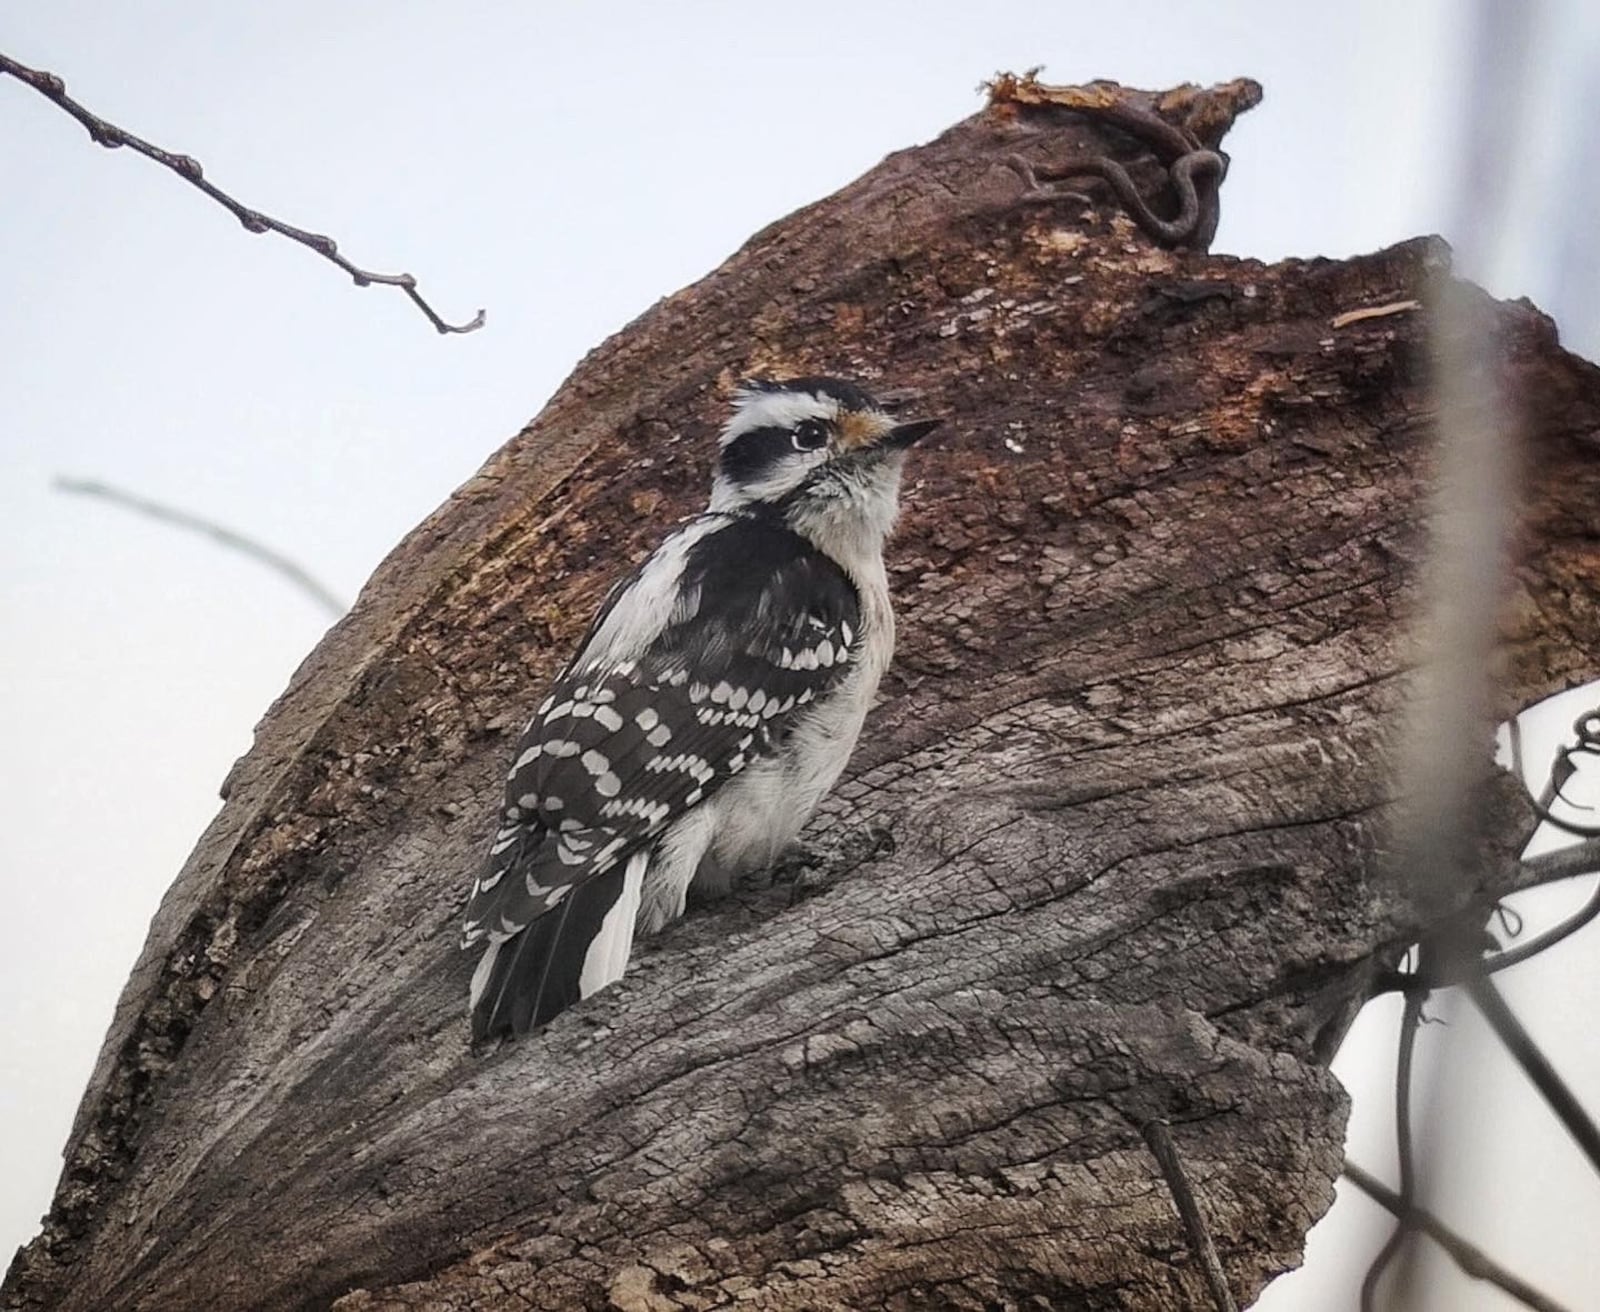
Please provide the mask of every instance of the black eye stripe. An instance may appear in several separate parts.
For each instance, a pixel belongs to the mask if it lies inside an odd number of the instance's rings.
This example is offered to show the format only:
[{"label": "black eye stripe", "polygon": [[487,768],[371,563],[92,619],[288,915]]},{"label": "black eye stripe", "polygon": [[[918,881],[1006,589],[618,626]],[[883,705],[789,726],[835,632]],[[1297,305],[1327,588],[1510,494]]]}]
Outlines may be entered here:
[{"label": "black eye stripe", "polygon": [[735,483],[750,483],[762,477],[776,464],[797,451],[804,453],[819,450],[827,444],[831,431],[826,421],[819,418],[806,418],[792,427],[769,425],[746,431],[722,448],[719,461],[722,473]]},{"label": "black eye stripe", "polygon": [[735,482],[751,481],[792,450],[790,429],[774,425],[752,429],[741,434],[721,450],[720,462],[723,473]]}]

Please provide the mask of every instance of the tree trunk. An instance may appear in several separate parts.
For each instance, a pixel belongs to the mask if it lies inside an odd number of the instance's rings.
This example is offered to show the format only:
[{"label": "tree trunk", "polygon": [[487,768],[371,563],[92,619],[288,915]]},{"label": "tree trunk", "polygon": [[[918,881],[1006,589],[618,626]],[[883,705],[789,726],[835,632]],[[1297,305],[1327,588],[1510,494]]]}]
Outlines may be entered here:
[{"label": "tree trunk", "polygon": [[[1421,915],[1383,866],[1389,739],[1403,698],[1429,433],[1421,288],[1443,248],[1425,240],[1349,261],[1259,263],[1160,247],[1124,215],[1104,171],[1068,184],[1083,156],[1112,156],[1170,214],[1166,164],[1216,142],[1259,92],[1251,83],[1149,96],[1101,84],[1068,92],[1003,78],[985,111],[757,235],[719,270],[652,309],[585,360],[541,415],[398,548],[298,673],[229,779],[224,806],[160,908],[81,1105],[53,1212],[4,1285],[6,1308],[439,1308],[1202,1307],[1206,1290],[1142,1128],[1166,1119],[1239,1301],[1296,1261],[1340,1169],[1346,1098],[1325,1066],[1375,974],[1419,933]],[[819,372],[918,390],[947,428],[914,454],[892,566],[901,648],[848,776],[780,870],[690,914],[637,956],[626,979],[523,1042],[469,1052],[459,920],[516,732],[615,576],[702,499],[727,387],[742,374]],[[1521,450],[1531,498],[1504,653],[1507,697],[1520,704],[1595,674],[1600,371],[1565,354],[1537,311],[1483,299],[1509,382],[1528,405]],[[1514,883],[1518,812],[1501,789],[1489,810],[1492,859],[1459,900],[1484,905]],[[1139,117],[1152,111],[1193,134],[1182,151]],[[1184,241],[1204,248],[1209,175],[1198,172],[1200,215]]]}]

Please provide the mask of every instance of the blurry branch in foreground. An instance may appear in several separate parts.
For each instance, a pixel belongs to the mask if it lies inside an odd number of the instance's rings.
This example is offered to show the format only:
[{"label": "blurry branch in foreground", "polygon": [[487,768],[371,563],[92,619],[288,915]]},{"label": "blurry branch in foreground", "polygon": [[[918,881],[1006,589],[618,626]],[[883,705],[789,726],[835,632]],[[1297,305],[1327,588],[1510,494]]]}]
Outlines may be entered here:
[{"label": "blurry branch in foreground", "polygon": [[[1520,398],[1505,393],[1491,329],[1473,310],[1466,286],[1438,275],[1429,296],[1438,462],[1420,633],[1421,667],[1403,742],[1400,777],[1407,804],[1393,842],[1396,880],[1437,925],[1415,948],[1414,967],[1394,982],[1405,994],[1396,1079],[1396,1133],[1401,1187],[1386,1204],[1397,1218],[1396,1230],[1372,1263],[1361,1288],[1362,1312],[1375,1312],[1386,1268],[1397,1266],[1389,1286],[1389,1307],[1414,1308],[1420,1290],[1411,1238],[1420,1230],[1438,1237],[1417,1199],[1423,1190],[1413,1126],[1428,1126],[1430,1158],[1448,1151],[1438,1124],[1442,1090],[1462,1075],[1444,1064],[1457,1053],[1446,1052],[1421,1096],[1413,1087],[1411,1058],[1426,1002],[1434,990],[1459,986],[1590,1163],[1600,1171],[1600,1129],[1502,997],[1491,975],[1549,949],[1595,917],[1600,901],[1510,951],[1501,945],[1480,911],[1455,905],[1454,891],[1484,858],[1472,800],[1500,712],[1493,673],[1522,493],[1517,462]],[[1504,190],[1489,185],[1526,144],[1523,114],[1534,78],[1532,20],[1526,10],[1482,3],[1473,6],[1472,70],[1453,206],[1461,263],[1469,269],[1486,262],[1503,230]],[[1573,755],[1600,750],[1599,712],[1578,720],[1576,746],[1562,749],[1543,792],[1528,802],[1536,815],[1586,842],[1538,875],[1554,879],[1600,868],[1593,843],[1599,831],[1563,823],[1549,810],[1577,769]],[[1527,789],[1515,716],[1511,727],[1514,776]],[[1520,931],[1520,920],[1500,907],[1491,909],[1508,938]],[[1514,1293],[1531,1307],[1554,1306],[1528,1291]],[[1479,1274],[1456,1247],[1441,1244],[1470,1273]]]},{"label": "blurry branch in foreground", "polygon": [[[1509,951],[1494,937],[1481,908],[1459,906],[1458,893],[1484,858],[1474,800],[1500,710],[1493,674],[1522,494],[1517,463],[1520,398],[1505,393],[1492,331],[1474,309],[1468,288],[1440,272],[1429,293],[1438,464],[1419,638],[1419,677],[1402,738],[1399,775],[1403,811],[1392,840],[1395,881],[1433,927],[1414,949],[1414,969],[1395,973],[1389,985],[1405,993],[1395,1087],[1399,1189],[1386,1204],[1398,1219],[1395,1231],[1368,1269],[1361,1291],[1362,1312],[1376,1312],[1380,1283],[1393,1262],[1388,1307],[1415,1307],[1418,1291],[1412,1235],[1430,1230],[1417,1198],[1423,1189],[1412,1125],[1428,1127],[1430,1158],[1444,1154],[1438,1114],[1442,1089],[1461,1078],[1440,1063],[1420,1099],[1412,1083],[1412,1054],[1427,1000],[1434,990],[1459,986],[1596,1171],[1600,1169],[1600,1129],[1506,1003],[1491,975],[1545,951],[1600,914],[1600,895],[1564,923]],[[1531,20],[1525,10],[1482,3],[1475,6],[1474,64],[1452,229],[1467,269],[1486,261],[1501,230],[1501,190],[1491,185],[1521,146],[1520,117],[1532,79]],[[1545,882],[1600,869],[1599,829],[1566,823],[1549,811],[1576,770],[1575,753],[1600,753],[1600,710],[1578,720],[1578,745],[1562,750],[1545,791],[1529,803],[1536,816],[1587,842],[1551,865],[1525,860]],[[1520,930],[1520,920],[1500,906],[1491,909],[1509,938]],[[1513,773],[1527,786],[1513,721]]]},{"label": "blurry branch in foreground", "polygon": [[1347,1160],[1342,1174],[1374,1201],[1387,1210],[1408,1227],[1429,1235],[1468,1275],[1490,1283],[1537,1312],[1565,1312],[1564,1307],[1501,1266],[1475,1246],[1451,1230],[1429,1212],[1406,1202],[1403,1198],[1360,1167]]},{"label": "blurry branch in foreground", "polygon": [[196,515],[151,501],[98,481],[57,476],[53,485],[58,491],[99,498],[154,519],[207,536],[219,544],[244,554],[273,569],[296,585],[337,619],[345,613],[349,606],[295,561],[237,532]]},{"label": "blurry branch in foreground", "polygon": [[1480,971],[1482,935],[1472,909],[1453,906],[1453,894],[1480,857],[1472,799],[1494,735],[1493,659],[1507,580],[1510,532],[1521,501],[1510,452],[1514,442],[1513,413],[1497,382],[1493,344],[1474,316],[1468,290],[1440,272],[1430,290],[1437,465],[1418,639],[1421,660],[1400,743],[1401,810],[1392,840],[1394,882],[1418,908],[1423,922],[1437,925],[1414,949],[1415,968],[1401,973],[1394,985],[1405,994],[1396,1076],[1396,1136],[1400,1174],[1396,1228],[1369,1267],[1361,1287],[1361,1312],[1377,1312],[1382,1279],[1399,1260],[1387,1306],[1406,1309],[1415,1305],[1414,1236],[1419,1181],[1414,1159],[1412,1053],[1429,992]]},{"label": "blurry branch in foreground", "polygon": [[339,254],[333,238],[296,228],[244,205],[205,179],[198,160],[156,146],[99,117],[66,95],[64,80],[49,72],[32,69],[0,54],[0,74],[12,75],[58,105],[85,127],[93,141],[108,148],[126,146],[167,168],[231,212],[250,233],[275,232],[314,251],[349,274],[357,286],[380,285],[400,287],[441,334],[468,333],[484,326],[486,312],[481,308],[470,322],[458,325],[444,321],[417,291],[415,278],[410,273],[382,274],[362,269]]}]

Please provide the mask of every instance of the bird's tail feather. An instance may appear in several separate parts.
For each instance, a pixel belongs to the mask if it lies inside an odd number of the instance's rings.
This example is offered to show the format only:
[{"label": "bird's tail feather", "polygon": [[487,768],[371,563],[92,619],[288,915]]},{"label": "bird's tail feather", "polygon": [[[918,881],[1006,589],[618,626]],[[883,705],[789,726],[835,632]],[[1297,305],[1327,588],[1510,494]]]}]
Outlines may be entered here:
[{"label": "bird's tail feather", "polygon": [[511,938],[489,946],[473,975],[469,1003],[474,1041],[505,1032],[519,1036],[543,1024],[570,1005],[621,978],[630,957],[648,851],[635,852],[626,863],[578,884],[560,903]]}]

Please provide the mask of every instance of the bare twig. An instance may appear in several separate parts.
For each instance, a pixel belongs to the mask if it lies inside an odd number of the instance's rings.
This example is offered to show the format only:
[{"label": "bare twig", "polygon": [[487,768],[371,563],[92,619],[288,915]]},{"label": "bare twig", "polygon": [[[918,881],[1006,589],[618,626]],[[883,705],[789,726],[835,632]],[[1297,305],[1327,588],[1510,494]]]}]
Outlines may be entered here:
[{"label": "bare twig", "polygon": [[1561,880],[1600,872],[1600,839],[1592,839],[1523,859],[1522,866],[1524,872],[1521,882],[1523,888],[1536,887]]},{"label": "bare twig", "polygon": [[1394,1213],[1398,1218],[1396,1228],[1372,1262],[1362,1283],[1360,1297],[1361,1312],[1375,1312],[1377,1287],[1385,1271],[1401,1250],[1413,1228],[1412,1214],[1415,1190],[1415,1166],[1411,1116],[1412,1071],[1416,1037],[1427,995],[1426,988],[1414,987],[1407,992],[1400,1030],[1396,1084],[1396,1134],[1401,1188],[1398,1197],[1402,1207]]},{"label": "bare twig", "polygon": [[[1396,1088],[1396,1132],[1401,1189],[1390,1209],[1399,1218],[1395,1231],[1373,1261],[1362,1286],[1362,1312],[1374,1312],[1377,1284],[1413,1229],[1433,1230],[1422,1223],[1427,1213],[1415,1205],[1416,1180],[1411,1107],[1412,1065],[1416,1029],[1429,988],[1456,986],[1463,987],[1491,1028],[1595,1168],[1600,1172],[1600,1129],[1506,1003],[1489,974],[1544,950],[1600,914],[1599,892],[1585,909],[1515,952],[1484,960],[1467,950],[1458,929],[1447,927],[1422,944],[1419,967],[1406,978],[1406,1009],[1402,1020]],[[1525,1299],[1532,1306],[1551,1307],[1555,1304]],[[1470,1274],[1483,1275],[1462,1262]]]},{"label": "bare twig", "polygon": [[[1458,893],[1481,860],[1480,815],[1472,803],[1498,718],[1494,674],[1513,529],[1519,518],[1522,492],[1514,458],[1518,436],[1514,401],[1502,392],[1498,346],[1487,329],[1474,288],[1451,277],[1441,261],[1425,297],[1434,377],[1437,460],[1418,643],[1421,659],[1396,758],[1405,793],[1391,842],[1396,880],[1424,921],[1444,921],[1458,911]],[[1431,1072],[1428,1089],[1414,1091],[1410,1059],[1425,990],[1439,979],[1483,976],[1481,947],[1458,922],[1429,935],[1421,944],[1417,988],[1406,995],[1396,1096],[1401,1197],[1408,1210],[1418,1198],[1411,1103],[1422,1108],[1422,1123],[1438,1134],[1431,1109],[1448,1079],[1443,1061]],[[1457,189],[1455,214],[1465,238],[1458,248],[1468,269],[1489,252],[1485,238],[1496,230],[1498,196],[1475,167],[1494,155],[1470,160]],[[1403,1219],[1362,1282],[1362,1312],[1373,1312],[1378,1282],[1393,1259],[1400,1258],[1388,1287],[1394,1307],[1413,1307],[1417,1288],[1410,1223]],[[1473,86],[1473,124],[1502,133],[1517,120],[1515,104],[1493,125],[1482,118],[1501,92],[1525,94],[1519,78],[1526,67],[1511,50]],[[1499,24],[1499,35],[1510,40],[1527,21],[1521,9],[1477,3],[1477,54],[1488,56],[1493,14],[1516,14]],[[1464,138],[1476,152],[1489,137],[1470,133]]]},{"label": "bare twig", "polygon": [[[1524,870],[1535,872],[1525,886],[1530,887],[1600,872],[1600,840],[1590,835],[1583,841],[1523,861]],[[1489,958],[1483,965],[1484,972],[1492,974],[1533,958],[1600,917],[1600,886],[1581,909],[1526,943],[1505,950]],[[1577,745],[1562,747],[1546,784],[1531,806],[1542,822],[1553,818],[1550,808],[1561,795],[1560,786],[1575,768],[1570,758],[1577,753],[1596,753],[1600,742],[1600,709],[1580,716],[1575,725]],[[1508,721],[1513,776],[1527,786],[1519,715]]]},{"label": "bare twig", "polygon": [[[1563,789],[1579,768],[1573,758],[1579,756],[1600,757],[1600,709],[1587,711],[1577,719],[1573,730],[1576,741],[1560,748],[1547,785],[1532,805],[1539,820],[1569,835],[1585,839],[1600,839],[1600,826],[1580,825],[1555,815],[1551,809],[1555,801],[1562,800],[1579,809],[1590,809],[1564,799]],[[1521,742],[1520,715],[1507,722],[1512,758],[1512,772],[1526,787]]]},{"label": "bare twig", "polygon": [[1564,1307],[1501,1266],[1475,1246],[1448,1228],[1431,1213],[1406,1201],[1356,1164],[1347,1160],[1342,1174],[1367,1195],[1397,1218],[1403,1226],[1423,1232],[1435,1241],[1467,1275],[1490,1283],[1537,1312],[1567,1312]]},{"label": "bare twig", "polygon": [[1596,1171],[1600,1173],[1600,1129],[1522,1025],[1488,976],[1481,973],[1465,983],[1466,990],[1490,1026],[1566,1128]]},{"label": "bare twig", "polygon": [[67,95],[63,79],[49,72],[32,69],[0,53],[0,74],[12,75],[58,105],[84,126],[93,141],[108,148],[126,146],[167,168],[231,212],[248,231],[255,233],[275,232],[314,251],[349,274],[357,286],[380,285],[400,287],[441,334],[469,333],[485,325],[485,311],[481,308],[470,322],[458,325],[444,321],[417,291],[415,278],[408,273],[384,274],[362,269],[338,253],[336,244],[330,237],[301,230],[242,204],[204,178],[201,164],[194,158],[162,149],[97,116]]},{"label": "bare twig", "polygon": [[[1171,221],[1157,217],[1121,163],[1103,156],[1082,157],[1039,166],[1016,154],[1004,162],[1020,176],[1026,189],[1021,199],[1028,204],[1088,199],[1077,192],[1054,191],[1043,184],[1091,174],[1107,181],[1138,226],[1160,245],[1208,251],[1220,219],[1219,189],[1227,169],[1227,156],[1207,148],[1195,131],[1170,121],[1138,97],[1113,83],[1051,87],[1037,81],[1037,68],[1019,77],[1003,73],[986,85],[991,103],[1043,104],[1077,113],[1093,121],[1110,125],[1148,148],[1167,172],[1179,200],[1179,213]],[[1259,101],[1260,86],[1242,81],[1235,85],[1245,109]]]},{"label": "bare twig", "polygon": [[[1455,974],[1437,973],[1426,981],[1428,987],[1439,989],[1461,985],[1467,977],[1483,972],[1493,974],[1526,961],[1542,953],[1600,917],[1600,886],[1584,905],[1565,919],[1525,943],[1497,952],[1481,961],[1469,958],[1458,961]],[[1591,840],[1525,859],[1518,892],[1570,879],[1600,874],[1600,840]],[[1397,970],[1382,972],[1375,980],[1370,996],[1407,991],[1420,982],[1414,974]]]},{"label": "bare twig", "polygon": [[[1492,974],[1530,959],[1552,947],[1600,916],[1600,887],[1597,888],[1583,907],[1564,920],[1526,943],[1504,951],[1488,959],[1484,964],[1485,972]],[[1597,858],[1590,856],[1591,869],[1577,873],[1593,873],[1593,863]]]},{"label": "bare twig", "polygon": [[[1081,193],[1051,190],[1045,183],[1081,176],[1097,176],[1108,182],[1130,215],[1145,233],[1164,247],[1188,245],[1203,250],[1215,228],[1215,191],[1227,167],[1224,158],[1216,152],[1196,148],[1179,157],[1170,166],[1169,175],[1179,198],[1179,212],[1171,221],[1156,216],[1122,164],[1103,156],[1084,157],[1046,168],[1037,167],[1019,155],[1008,156],[1005,163],[1022,179],[1027,188],[1020,199],[1030,203],[1051,203],[1067,200],[1087,200]],[[1196,184],[1197,177],[1207,180],[1207,199],[1202,199]]]},{"label": "bare twig", "polygon": [[97,497],[154,519],[205,535],[222,545],[244,554],[273,569],[288,579],[336,618],[342,616],[349,607],[294,560],[235,531],[193,514],[142,498],[99,481],[67,478],[58,476],[53,483],[57,490],[74,494]]},{"label": "bare twig", "polygon": [[1406,784],[1394,855],[1419,909],[1431,917],[1449,910],[1463,875],[1478,861],[1476,816],[1471,801],[1494,731],[1493,659],[1502,601],[1507,588],[1510,529],[1517,517],[1520,490],[1514,467],[1515,424],[1496,377],[1495,346],[1482,329],[1473,290],[1441,273],[1430,290],[1438,411],[1437,486],[1433,494],[1431,546],[1425,569],[1426,608],[1419,640],[1424,653],[1401,745],[1399,776]]},{"label": "bare twig", "polygon": [[1162,1170],[1187,1233],[1190,1246],[1199,1259],[1216,1312],[1237,1312],[1237,1307],[1213,1241],[1190,1186],[1166,1121],[1157,1119],[1143,1125],[1143,1137]]}]

